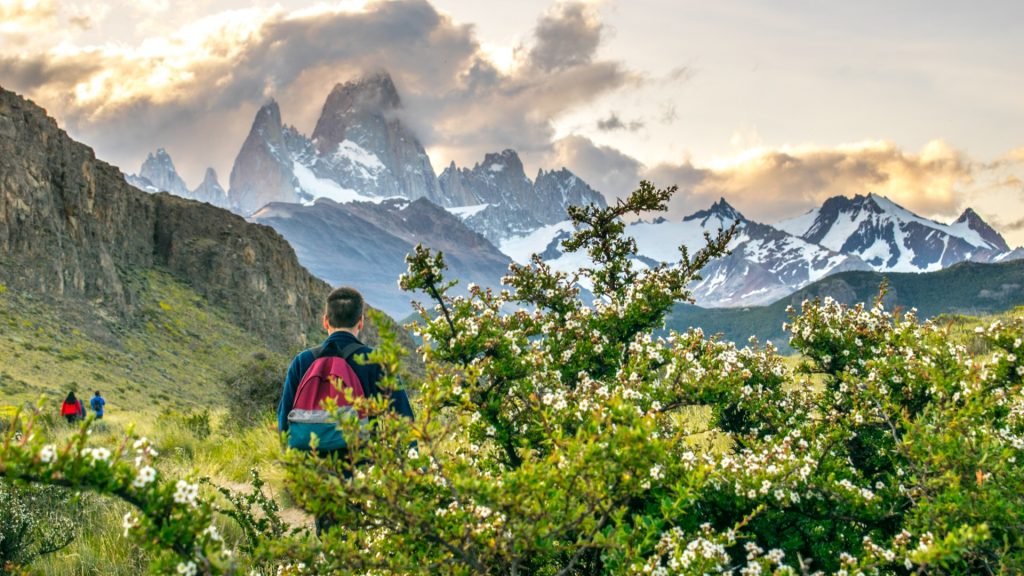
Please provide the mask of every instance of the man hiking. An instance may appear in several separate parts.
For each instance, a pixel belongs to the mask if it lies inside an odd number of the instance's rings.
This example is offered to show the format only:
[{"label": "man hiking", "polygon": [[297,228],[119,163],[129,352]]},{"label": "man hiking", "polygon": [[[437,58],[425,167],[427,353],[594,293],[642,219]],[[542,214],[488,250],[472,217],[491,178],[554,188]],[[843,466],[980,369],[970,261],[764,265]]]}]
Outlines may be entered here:
[{"label": "man hiking", "polygon": [[[300,352],[292,361],[288,369],[277,414],[279,431],[288,433],[288,446],[302,450],[310,450],[311,435],[315,434],[319,441],[317,452],[322,457],[343,456],[346,451],[345,442],[335,423],[322,408],[321,403],[325,394],[333,397],[340,407],[353,412],[336,386],[339,381],[355,396],[376,397],[384,393],[378,386],[385,373],[379,364],[364,362],[372,350],[357,338],[365,322],[363,297],[356,289],[341,286],[328,294],[322,323],[329,336],[320,346]],[[390,408],[397,413],[412,419],[413,413],[405,390],[389,390]],[[316,517],[316,531],[318,535],[335,523],[329,516]]]},{"label": "man hiking", "polygon": [[93,411],[97,420],[102,419],[104,414],[105,399],[101,395],[99,391],[95,391],[95,394],[90,401],[90,404]]}]

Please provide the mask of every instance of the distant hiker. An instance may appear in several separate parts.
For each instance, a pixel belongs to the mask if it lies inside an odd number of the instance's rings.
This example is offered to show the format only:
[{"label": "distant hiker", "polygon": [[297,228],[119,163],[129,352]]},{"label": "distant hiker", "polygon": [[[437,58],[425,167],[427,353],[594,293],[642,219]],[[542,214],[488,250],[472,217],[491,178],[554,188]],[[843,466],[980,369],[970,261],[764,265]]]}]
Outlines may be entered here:
[{"label": "distant hiker", "polygon": [[72,390],[67,396],[61,407],[61,415],[64,416],[68,423],[72,424],[80,419],[83,409]]},{"label": "distant hiker", "polygon": [[[380,364],[358,363],[353,356],[364,358],[373,351],[358,340],[358,335],[364,325],[364,299],[356,289],[341,286],[328,295],[322,323],[329,336],[320,346],[303,351],[294,358],[287,371],[277,415],[279,430],[287,432],[289,447],[310,451],[310,433],[316,433],[319,442],[317,451],[320,456],[343,456],[347,449],[345,441],[337,427],[319,404],[327,396],[334,397],[339,407],[349,406],[343,395],[329,380],[339,377],[352,392],[353,397],[376,397],[383,393],[377,385],[385,374]],[[411,419],[414,415],[405,390],[391,390],[390,397],[392,410]],[[316,521],[316,532],[318,536],[336,522],[329,516],[317,516]]]},{"label": "distant hiker", "polygon": [[94,397],[90,400],[90,404],[93,411],[97,420],[102,419],[104,414],[105,399],[101,396],[99,391],[96,391]]}]

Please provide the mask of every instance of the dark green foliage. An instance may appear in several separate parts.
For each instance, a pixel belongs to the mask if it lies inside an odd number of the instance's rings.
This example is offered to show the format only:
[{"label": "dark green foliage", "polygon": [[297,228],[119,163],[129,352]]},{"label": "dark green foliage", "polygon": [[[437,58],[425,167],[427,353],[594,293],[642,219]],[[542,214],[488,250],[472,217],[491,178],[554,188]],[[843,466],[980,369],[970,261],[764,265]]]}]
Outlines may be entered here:
[{"label": "dark green foliage", "polygon": [[26,566],[35,558],[62,549],[72,542],[77,534],[76,517],[80,508],[88,504],[89,499],[76,496],[67,490],[51,486],[17,485],[0,477],[0,574],[7,574],[9,569],[19,566]]},{"label": "dark green foliage", "polygon": [[223,385],[231,419],[235,422],[246,425],[263,421],[276,410],[282,392],[284,377],[288,367],[288,361],[281,355],[269,353],[258,353],[252,355],[239,369],[224,379]]}]

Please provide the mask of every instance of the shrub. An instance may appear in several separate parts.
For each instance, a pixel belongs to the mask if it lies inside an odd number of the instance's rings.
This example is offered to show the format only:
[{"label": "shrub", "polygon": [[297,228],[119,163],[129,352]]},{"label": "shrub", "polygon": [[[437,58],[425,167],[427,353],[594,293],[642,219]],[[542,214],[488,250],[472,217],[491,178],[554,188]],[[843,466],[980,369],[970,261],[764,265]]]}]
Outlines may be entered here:
[{"label": "shrub", "polygon": [[0,478],[0,575],[15,567],[27,565],[37,557],[62,549],[74,540],[77,530],[77,508],[87,505],[87,501],[81,501],[68,491],[52,486],[19,486]]},{"label": "shrub", "polygon": [[233,421],[245,425],[249,425],[259,422],[269,414],[275,411],[280,400],[284,377],[288,367],[288,360],[280,355],[269,353],[258,353],[253,355],[234,372],[223,381],[226,396],[228,401],[229,413]]}]

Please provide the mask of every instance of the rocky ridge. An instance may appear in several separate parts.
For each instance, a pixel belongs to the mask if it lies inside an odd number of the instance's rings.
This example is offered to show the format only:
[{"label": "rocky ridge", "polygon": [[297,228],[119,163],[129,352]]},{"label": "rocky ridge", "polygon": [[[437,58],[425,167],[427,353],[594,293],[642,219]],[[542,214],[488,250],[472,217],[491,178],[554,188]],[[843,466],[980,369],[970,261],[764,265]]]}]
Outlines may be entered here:
[{"label": "rocky ridge", "polygon": [[514,150],[507,149],[499,153],[489,153],[472,168],[458,168],[453,161],[439,178],[446,205],[461,216],[468,226],[481,233],[496,245],[505,239],[530,233],[544,226],[566,221],[568,206],[593,204],[607,206],[604,197],[567,169],[552,171],[539,170],[533,182],[527,176],[520,158]]},{"label": "rocky ridge", "polygon": [[317,324],[328,285],[309,274],[296,260],[294,251],[280,235],[268,227],[252,224],[226,210],[163,193],[147,194],[128,184],[119,169],[97,159],[90,148],[71,139],[41,107],[0,87],[0,281],[9,289],[24,291],[57,301],[80,301],[99,310],[108,317],[130,320],[136,312],[134,295],[124,277],[135,269],[158,268],[169,271],[276,349],[287,350],[304,344]]}]

